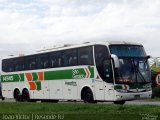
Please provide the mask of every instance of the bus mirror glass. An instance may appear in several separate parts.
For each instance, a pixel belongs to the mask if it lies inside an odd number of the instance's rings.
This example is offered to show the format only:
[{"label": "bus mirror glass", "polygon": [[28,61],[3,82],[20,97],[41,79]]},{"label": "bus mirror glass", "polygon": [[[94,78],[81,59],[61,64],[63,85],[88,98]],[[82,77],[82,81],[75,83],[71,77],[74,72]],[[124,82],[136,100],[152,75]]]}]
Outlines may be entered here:
[{"label": "bus mirror glass", "polygon": [[119,68],[120,64],[119,66],[119,60],[117,56],[113,54],[112,53],[111,58],[112,58],[114,62],[115,68]]}]

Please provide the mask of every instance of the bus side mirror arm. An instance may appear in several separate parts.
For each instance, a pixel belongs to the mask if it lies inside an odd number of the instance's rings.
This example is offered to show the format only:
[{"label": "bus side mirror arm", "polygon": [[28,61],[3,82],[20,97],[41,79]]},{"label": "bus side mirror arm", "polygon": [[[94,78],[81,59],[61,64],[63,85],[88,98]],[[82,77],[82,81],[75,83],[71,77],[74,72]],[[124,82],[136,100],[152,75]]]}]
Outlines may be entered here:
[{"label": "bus side mirror arm", "polygon": [[152,56],[148,55],[147,54],[147,59],[152,58]]},{"label": "bus side mirror arm", "polygon": [[119,62],[119,60],[117,56],[113,54],[111,54],[111,58],[112,58],[114,62],[115,68],[119,68],[120,67]]}]

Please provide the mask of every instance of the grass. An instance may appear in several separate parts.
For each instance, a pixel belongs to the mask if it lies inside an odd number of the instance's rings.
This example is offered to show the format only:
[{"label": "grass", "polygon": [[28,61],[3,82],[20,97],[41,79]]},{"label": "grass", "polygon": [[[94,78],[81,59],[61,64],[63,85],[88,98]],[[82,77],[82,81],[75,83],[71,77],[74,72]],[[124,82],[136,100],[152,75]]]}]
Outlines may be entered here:
[{"label": "grass", "polygon": [[150,101],[160,101],[160,97],[153,97],[155,98],[147,99]]},{"label": "grass", "polygon": [[152,116],[153,117],[157,119],[154,120],[160,120],[160,106],[152,105],[124,105],[104,104],[93,104],[73,103],[30,103],[4,102],[0,102],[0,119],[7,120],[14,118],[14,120],[18,120],[20,116],[21,119],[30,120],[45,120],[52,119],[56,120],[60,119],[69,120],[141,120],[146,117],[150,119],[147,120],[150,120]]}]

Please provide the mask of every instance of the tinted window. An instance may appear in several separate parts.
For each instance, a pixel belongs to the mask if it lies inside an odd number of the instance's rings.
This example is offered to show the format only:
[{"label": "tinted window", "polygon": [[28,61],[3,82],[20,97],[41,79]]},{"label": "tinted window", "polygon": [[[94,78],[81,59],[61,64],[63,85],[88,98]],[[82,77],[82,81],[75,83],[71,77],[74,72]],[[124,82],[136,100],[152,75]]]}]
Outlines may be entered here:
[{"label": "tinted window", "polygon": [[2,60],[2,70],[5,72],[13,72],[14,70],[13,59],[4,59],[6,60]]},{"label": "tinted window", "polygon": [[63,57],[62,55],[63,59],[63,66],[73,66],[77,65],[77,49],[69,49],[71,50],[67,50],[63,52]]},{"label": "tinted window", "polygon": [[95,57],[96,65],[100,66],[104,63],[102,62],[107,59],[108,57],[109,59],[109,54],[108,50],[106,46],[98,45],[96,45],[95,48]]},{"label": "tinted window", "polygon": [[7,72],[7,60],[2,60],[2,71]]},{"label": "tinted window", "polygon": [[111,61],[110,57],[109,52],[106,46],[98,45],[96,45],[95,48],[95,58],[97,70],[102,79],[106,81],[107,82],[112,83],[113,81],[113,77],[112,68]]},{"label": "tinted window", "polygon": [[16,58],[14,61],[14,65],[15,71],[23,71],[24,69],[24,58]]},{"label": "tinted window", "polygon": [[34,56],[28,56],[27,58],[26,56],[25,63],[25,69],[28,70],[32,70],[36,69],[36,57]]},{"label": "tinted window", "polygon": [[93,65],[93,57],[92,46],[88,46],[90,47],[83,47],[78,49],[78,64],[81,65]]},{"label": "tinted window", "polygon": [[62,66],[61,63],[61,52],[52,52],[51,54],[50,52],[49,59],[50,67],[52,68],[57,67],[61,67]]},{"label": "tinted window", "polygon": [[146,54],[143,47],[141,46],[136,45],[138,46],[135,45],[110,45],[110,48],[111,54],[114,54],[118,56],[119,57],[146,57]]},{"label": "tinted window", "polygon": [[38,54],[37,61],[37,68],[40,69],[48,68],[49,66],[48,54],[40,54],[39,56]]},{"label": "tinted window", "polygon": [[86,65],[93,65],[93,57],[92,46],[88,47],[84,47],[76,49],[71,49],[57,52],[53,52],[42,54],[28,56],[22,57],[17,58],[7,59],[2,60],[2,70],[6,72],[20,71],[25,70],[30,70],[41,69],[50,68],[66,66]]}]

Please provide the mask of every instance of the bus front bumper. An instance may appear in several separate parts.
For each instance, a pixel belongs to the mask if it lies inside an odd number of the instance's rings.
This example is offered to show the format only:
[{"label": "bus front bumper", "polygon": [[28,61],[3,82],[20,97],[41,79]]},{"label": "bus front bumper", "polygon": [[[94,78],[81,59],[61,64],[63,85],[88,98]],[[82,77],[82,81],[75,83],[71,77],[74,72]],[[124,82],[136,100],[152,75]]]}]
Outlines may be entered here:
[{"label": "bus front bumper", "polygon": [[151,98],[152,94],[152,89],[151,91],[143,92],[139,92],[135,93],[137,92],[133,93],[124,93],[115,91],[115,97],[114,101],[124,101],[125,99],[125,101],[129,100],[142,99],[147,99]]}]

